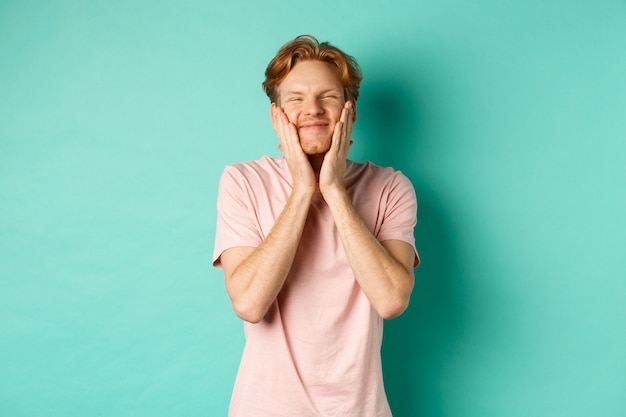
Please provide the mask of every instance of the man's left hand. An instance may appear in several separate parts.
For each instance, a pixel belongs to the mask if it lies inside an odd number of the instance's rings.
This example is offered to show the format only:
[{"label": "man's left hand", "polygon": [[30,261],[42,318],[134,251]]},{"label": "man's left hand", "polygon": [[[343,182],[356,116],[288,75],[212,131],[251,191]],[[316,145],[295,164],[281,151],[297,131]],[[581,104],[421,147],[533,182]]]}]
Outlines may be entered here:
[{"label": "man's left hand", "polygon": [[355,110],[353,102],[347,101],[343,108],[340,120],[335,126],[330,149],[326,154],[323,161],[319,176],[319,186],[322,196],[333,190],[344,190],[344,174],[347,156],[350,147],[352,143],[351,137],[353,124],[355,119]]}]

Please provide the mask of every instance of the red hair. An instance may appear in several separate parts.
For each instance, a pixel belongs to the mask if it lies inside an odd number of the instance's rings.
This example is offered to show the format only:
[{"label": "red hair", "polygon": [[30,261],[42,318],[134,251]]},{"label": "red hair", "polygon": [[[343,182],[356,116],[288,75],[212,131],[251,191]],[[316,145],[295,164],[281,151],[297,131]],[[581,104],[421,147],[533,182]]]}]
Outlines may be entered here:
[{"label": "red hair", "polygon": [[331,64],[336,70],[339,80],[343,87],[345,99],[355,102],[358,98],[360,85],[362,78],[361,70],[355,58],[326,42],[320,43],[315,37],[308,35],[301,35],[282,46],[282,47],[268,65],[265,72],[265,80],[262,85],[265,92],[272,102],[276,102],[278,97],[278,86],[298,62],[308,60],[316,60]]}]

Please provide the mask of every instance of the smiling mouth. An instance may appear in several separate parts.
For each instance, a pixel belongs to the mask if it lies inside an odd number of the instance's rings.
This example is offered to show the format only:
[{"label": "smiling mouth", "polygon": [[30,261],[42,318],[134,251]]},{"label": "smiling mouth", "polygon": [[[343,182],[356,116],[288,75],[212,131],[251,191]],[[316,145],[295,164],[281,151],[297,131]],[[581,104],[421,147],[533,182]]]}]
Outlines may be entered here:
[{"label": "smiling mouth", "polygon": [[328,126],[328,124],[320,121],[321,122],[311,122],[305,123],[299,127],[302,129],[303,128],[323,128],[327,126]]}]

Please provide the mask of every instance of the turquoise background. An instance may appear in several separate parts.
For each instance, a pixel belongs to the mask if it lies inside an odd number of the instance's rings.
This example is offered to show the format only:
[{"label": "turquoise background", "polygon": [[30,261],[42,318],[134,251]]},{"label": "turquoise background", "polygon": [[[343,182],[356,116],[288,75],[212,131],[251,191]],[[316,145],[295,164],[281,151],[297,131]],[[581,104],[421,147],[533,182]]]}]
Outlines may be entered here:
[{"label": "turquoise background", "polygon": [[412,178],[419,198],[420,214],[416,237],[423,263],[416,271],[416,287],[407,313],[387,323],[383,356],[388,397],[396,416],[463,417],[618,417],[626,415],[626,166],[626,3],[622,1],[329,1],[306,2],[112,1],[1,1],[0,9],[0,416],[225,416],[243,344],[242,324],[231,311],[220,272],[211,268],[217,183],[224,164],[279,153],[261,86],[265,65],[284,42],[303,32],[328,40],[356,56],[365,72],[350,158],[395,166]]}]

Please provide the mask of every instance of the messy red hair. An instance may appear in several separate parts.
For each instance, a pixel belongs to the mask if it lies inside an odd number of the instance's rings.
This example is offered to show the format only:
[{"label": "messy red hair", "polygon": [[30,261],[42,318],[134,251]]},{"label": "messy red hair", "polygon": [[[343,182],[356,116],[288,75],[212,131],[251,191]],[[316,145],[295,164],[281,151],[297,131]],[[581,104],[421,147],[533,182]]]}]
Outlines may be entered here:
[{"label": "messy red hair", "polygon": [[339,80],[343,87],[345,99],[355,102],[358,98],[360,85],[362,77],[360,68],[355,58],[326,42],[320,43],[315,37],[308,35],[301,35],[284,45],[268,65],[265,72],[265,80],[262,85],[265,92],[272,102],[276,102],[278,97],[278,86],[298,62],[308,60],[315,60],[329,63],[336,69]]}]

